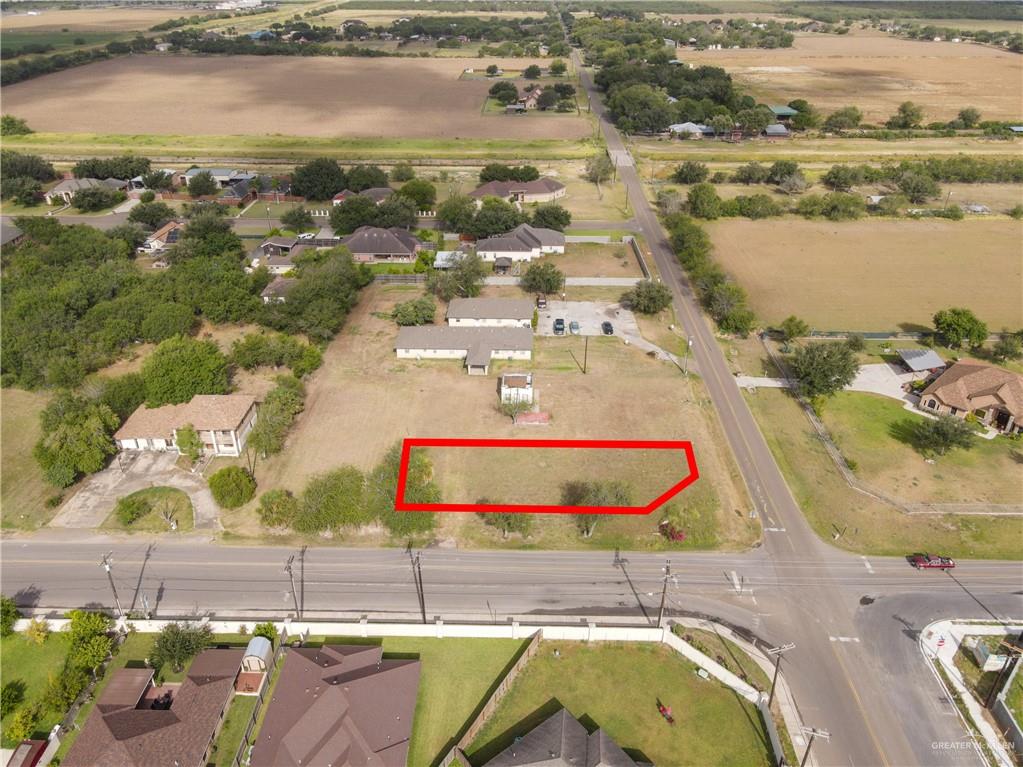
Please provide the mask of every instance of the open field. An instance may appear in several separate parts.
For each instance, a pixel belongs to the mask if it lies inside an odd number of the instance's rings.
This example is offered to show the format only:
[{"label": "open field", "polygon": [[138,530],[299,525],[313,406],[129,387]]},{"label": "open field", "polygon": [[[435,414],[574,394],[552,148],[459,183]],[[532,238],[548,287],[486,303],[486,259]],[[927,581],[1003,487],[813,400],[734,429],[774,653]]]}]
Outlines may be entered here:
[{"label": "open field", "polygon": [[[770,747],[756,708],[716,682],[703,680],[695,674],[695,667],[664,646],[639,643],[580,643],[548,641],[541,644],[539,653],[528,663],[466,754],[473,765],[482,764],[564,706],[591,731],[600,727],[636,760],[663,765],[770,765]],[[657,700],[672,708],[676,724],[670,727],[657,712]]]},{"label": "open field", "polygon": [[[782,390],[760,389],[754,394],[747,394],[746,399],[795,498],[811,525],[822,538],[831,540],[836,532],[843,533],[833,544],[858,553],[898,556],[914,551],[929,550],[955,557],[974,558],[1019,559],[1021,555],[1019,544],[1023,531],[1023,518],[934,515],[909,516],[852,489],[840,475],[796,401]],[[930,471],[941,472],[958,459],[953,455],[944,457],[931,467],[918,462]]]},{"label": "open field", "polygon": [[610,244],[568,243],[565,254],[551,254],[530,263],[547,262],[555,264],[566,276],[595,277],[641,277],[642,273],[638,263],[629,247],[621,243]]},{"label": "open field", "polygon": [[1023,327],[1023,302],[1019,299],[1023,267],[1020,244],[1023,224],[1010,220],[922,221],[900,220],[865,220],[838,223],[801,220],[735,220],[712,221],[707,227],[715,246],[715,259],[748,290],[752,307],[764,323],[776,323],[794,313],[818,330],[876,331],[930,327],[934,311],[951,306],[972,307],[993,329]]},{"label": "open field", "polygon": [[[489,377],[467,377],[459,360],[419,362],[394,358],[395,325],[386,316],[395,303],[420,295],[417,288],[370,286],[342,332],[326,349],[323,367],[309,378],[305,411],[299,416],[283,453],[257,465],[256,473],[261,492],[280,486],[300,492],[310,476],[348,463],[369,470],[389,448],[405,436],[487,437],[502,438],[530,436],[497,411],[496,375],[505,370],[530,370],[535,373],[541,404],[553,417],[543,437],[624,439],[681,438],[693,440],[702,478],[679,499],[687,515],[688,548],[745,548],[757,538],[757,524],[747,519],[745,495],[713,414],[701,403],[707,398],[697,378],[686,380],[672,364],[654,360],[614,338],[590,339],[587,376],[580,372],[583,350],[582,338],[536,338],[532,362],[496,362]],[[629,546],[637,548],[660,547],[664,542],[656,535],[657,515],[603,519],[592,538],[582,540],[571,521],[558,515],[538,517],[528,544],[551,548]],[[521,539],[507,541],[472,514],[443,514],[436,534],[439,538],[484,547],[522,545]],[[262,536],[252,503],[244,509],[221,515],[226,529],[238,536]],[[383,543],[382,533],[345,534],[345,543]],[[490,288],[485,295],[522,296],[518,288]],[[613,302],[622,290],[588,289]],[[569,288],[570,299],[600,298]],[[337,438],[358,433],[359,439]]]},{"label": "open field", "polygon": [[101,8],[82,8],[67,10],[45,10],[34,16],[6,13],[0,16],[0,28],[5,32],[13,30],[38,32],[57,31],[67,28],[74,32],[119,32],[139,30],[147,30],[152,26],[168,19],[192,15],[198,11],[182,7],[168,8],[105,7]]},{"label": "open field", "polygon": [[[68,651],[69,639],[67,634],[51,633],[41,645],[37,645],[20,632],[0,639],[0,673],[4,686],[19,681],[24,685],[23,705],[38,700],[44,692],[51,676],[59,674]],[[60,721],[62,714],[46,710],[38,723],[35,734],[43,738],[54,725]],[[11,720],[6,711],[0,726],[3,730],[2,744],[4,748],[12,748],[18,743],[7,737],[6,726]]]},{"label": "open field", "polygon": [[899,103],[909,100],[925,108],[925,121],[953,119],[962,106],[976,106],[987,119],[1016,119],[1023,113],[1019,95],[1023,90],[1023,71],[1018,54],[986,46],[962,43],[914,41],[891,37],[877,31],[845,35],[797,34],[792,49],[679,51],[678,56],[688,63],[723,67],[756,98],[771,103],[785,103],[802,97],[826,113],[850,104],[860,107],[866,123],[881,123],[894,113]]},{"label": "open field", "polygon": [[[382,59],[233,56],[227,57],[147,56],[118,58],[37,78],[4,88],[4,111],[25,118],[36,131],[102,132],[124,128],[138,133],[275,134],[339,138],[431,139],[440,135],[457,142],[461,139],[581,139],[592,133],[587,118],[572,114],[547,116],[542,122],[483,115],[479,112],[489,86],[485,81],[464,81],[457,78],[465,67],[492,64],[511,66],[514,59]],[[340,96],[358,92],[358,100]],[[266,108],[271,93],[273,108]]]},{"label": "open field", "polygon": [[50,398],[47,394],[4,387],[0,393],[0,457],[2,461],[2,493],[0,497],[0,525],[5,528],[34,529],[47,521],[56,510],[45,507],[46,499],[59,493],[58,489],[48,484],[32,455],[32,450],[41,435],[39,415]]},{"label": "open field", "polygon": [[1015,33],[1023,33],[1023,21],[1018,21],[999,19],[913,18],[912,23],[922,25],[931,25],[961,30],[983,30],[995,32],[1000,31],[1009,31]]},{"label": "open field", "polygon": [[474,16],[483,19],[501,18],[512,19],[529,17],[542,18],[544,14],[539,12],[512,11],[508,10],[475,12],[471,10],[460,12],[401,8],[393,11],[380,9],[342,9],[316,17],[316,23],[321,24],[340,25],[344,20],[357,19],[365,22],[372,28],[378,26],[388,26],[393,22],[401,18],[436,18]]}]

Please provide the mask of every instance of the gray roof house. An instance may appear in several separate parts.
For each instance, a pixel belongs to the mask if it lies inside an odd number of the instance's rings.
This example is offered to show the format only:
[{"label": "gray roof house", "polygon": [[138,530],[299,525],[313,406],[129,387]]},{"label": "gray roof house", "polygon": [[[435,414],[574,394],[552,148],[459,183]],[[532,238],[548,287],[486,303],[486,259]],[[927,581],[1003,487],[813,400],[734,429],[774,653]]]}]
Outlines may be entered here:
[{"label": "gray roof house", "polygon": [[375,187],[356,192],[346,189],[334,195],[332,199],[332,205],[337,206],[348,199],[357,196],[365,197],[372,200],[379,205],[394,194],[394,190],[389,187]]},{"label": "gray roof house", "polygon": [[96,187],[104,187],[117,190],[124,189],[128,182],[111,178],[103,180],[92,178],[73,178],[64,180],[43,194],[47,204],[54,204],[57,199],[69,204],[76,193],[83,190]]},{"label": "gray roof house", "polygon": [[499,236],[484,239],[477,242],[476,251],[482,260],[492,262],[501,257],[509,258],[513,261],[527,261],[549,253],[564,253],[566,240],[563,233],[551,229],[536,227],[524,223],[509,232]]},{"label": "gray roof house", "polygon": [[423,245],[416,237],[406,230],[396,227],[386,229],[372,226],[363,226],[341,240],[341,244],[346,245],[351,252],[355,261],[367,262],[377,260],[412,261]]},{"label": "gray roof house", "polygon": [[531,299],[499,298],[455,298],[450,301],[446,315],[448,325],[455,327],[517,327],[530,328],[534,309],[533,303]]},{"label": "gray roof house", "polygon": [[484,765],[484,767],[638,767],[637,763],[630,757],[601,728],[589,734],[585,727],[569,713],[563,708],[519,739]]},{"label": "gray roof house", "polygon": [[285,303],[288,294],[298,283],[298,279],[281,276],[277,276],[264,288],[260,295],[264,304],[275,303]]},{"label": "gray roof house", "polygon": [[520,360],[531,360],[533,337],[531,327],[489,327],[413,326],[400,328],[394,345],[398,359],[463,359],[469,375],[488,375],[491,361],[495,359]]}]

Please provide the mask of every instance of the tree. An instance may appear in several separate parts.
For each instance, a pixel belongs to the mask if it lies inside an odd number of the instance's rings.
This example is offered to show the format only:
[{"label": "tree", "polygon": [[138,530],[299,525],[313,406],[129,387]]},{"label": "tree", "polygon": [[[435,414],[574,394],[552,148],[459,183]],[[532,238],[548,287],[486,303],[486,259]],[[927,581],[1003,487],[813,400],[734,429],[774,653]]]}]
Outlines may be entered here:
[{"label": "tree", "polygon": [[1016,360],[1023,357],[1023,340],[1021,340],[1020,333],[1003,333],[996,342],[992,349],[992,354],[994,358],[1001,361],[1010,360]]},{"label": "tree", "polygon": [[828,116],[824,123],[824,130],[837,131],[852,129],[858,127],[862,120],[862,113],[857,107],[849,106],[837,110]]},{"label": "tree", "polygon": [[129,221],[139,223],[152,229],[157,229],[175,218],[176,214],[174,210],[164,202],[142,202],[131,209],[128,216]]},{"label": "tree", "polygon": [[6,637],[11,635],[14,631],[14,626],[20,615],[15,602],[11,597],[4,595],[0,597],[0,637]]},{"label": "tree", "polygon": [[0,717],[6,719],[24,700],[26,687],[25,682],[19,679],[15,679],[4,684],[0,693]]},{"label": "tree", "polygon": [[388,178],[386,173],[382,169],[375,165],[355,165],[348,170],[347,175],[347,186],[351,191],[358,192],[372,188],[380,188],[388,186]]},{"label": "tree", "polygon": [[212,495],[220,507],[228,509],[238,508],[252,499],[255,493],[256,484],[250,473],[240,466],[228,466],[216,472],[209,478],[208,482]]},{"label": "tree", "polygon": [[460,233],[467,233],[471,227],[476,211],[476,204],[474,199],[466,195],[453,195],[439,205],[436,212],[438,221],[444,226],[445,230]]},{"label": "tree", "polygon": [[282,527],[290,527],[299,513],[299,500],[290,492],[283,489],[273,489],[263,494],[260,499],[258,512],[261,524],[269,528]]},{"label": "tree", "polygon": [[688,205],[690,214],[694,217],[711,220],[719,217],[721,210],[721,201],[714,186],[710,183],[702,182],[691,187],[687,197]]},{"label": "tree", "polygon": [[730,133],[733,129],[735,125],[735,121],[731,116],[719,114],[712,117],[709,122],[709,126],[713,131],[715,136]]},{"label": "tree", "polygon": [[859,367],[854,354],[845,343],[816,343],[798,347],[790,365],[795,378],[798,392],[803,396],[810,398],[830,396],[849,385],[855,377]]},{"label": "tree", "polygon": [[671,290],[663,283],[650,280],[641,280],[630,290],[624,293],[621,300],[632,310],[645,314],[656,314],[669,306],[672,300]]},{"label": "tree", "polygon": [[503,199],[495,197],[485,197],[474,217],[467,233],[481,239],[508,232],[525,221],[525,215],[521,212],[511,203]]},{"label": "tree", "polygon": [[740,110],[736,115],[736,121],[742,128],[745,133],[756,136],[763,132],[769,124],[775,123],[775,118],[769,109],[756,108]]},{"label": "tree", "polygon": [[527,79],[535,80],[540,78],[542,74],[541,68],[537,64],[532,64],[523,69],[523,76]]},{"label": "tree", "polygon": [[970,449],[973,444],[973,431],[970,425],[964,420],[952,415],[940,415],[935,419],[926,419],[917,423],[913,432],[913,439],[915,447],[923,453],[933,452],[942,455],[955,448]]},{"label": "tree", "polygon": [[138,224],[126,222],[105,231],[108,238],[122,240],[128,247],[130,252],[134,252],[143,245],[147,236],[146,229]]},{"label": "tree", "polygon": [[819,111],[807,103],[807,107],[791,118],[790,123],[791,127],[795,130],[803,131],[818,127],[821,122],[821,117]]},{"label": "tree", "polygon": [[4,735],[11,740],[17,742],[30,738],[34,735],[37,724],[43,713],[41,703],[34,701],[19,708],[13,715],[10,721],[5,728]]},{"label": "tree", "polygon": [[[401,444],[396,444],[386,453],[384,458],[366,478],[366,501],[370,512],[382,522],[392,535],[407,539],[412,535],[429,533],[436,525],[436,514],[431,512],[404,513],[395,511],[395,496],[401,456]],[[426,453],[420,450],[413,450],[410,454],[405,473],[406,480],[404,494],[405,501],[409,503],[437,503],[441,501],[440,491],[433,479],[433,466]]]},{"label": "tree", "polygon": [[312,216],[304,206],[300,205],[286,211],[282,214],[280,219],[282,224],[289,229],[299,232],[314,227],[314,221]]},{"label": "tree", "polygon": [[893,129],[911,129],[919,126],[924,117],[923,108],[909,101],[901,103],[896,113],[886,123],[886,127]]},{"label": "tree", "polygon": [[122,525],[129,526],[139,519],[149,514],[152,510],[151,504],[143,498],[133,494],[118,500],[115,506],[115,515]]},{"label": "tree", "polygon": [[192,424],[188,424],[177,429],[175,441],[178,448],[193,464],[198,460],[202,453],[203,444],[196,430]]},{"label": "tree", "polygon": [[433,323],[436,311],[436,303],[428,296],[422,296],[415,299],[397,304],[392,311],[392,317],[399,326],[415,326]]},{"label": "tree", "polygon": [[212,628],[207,624],[200,625],[174,622],[166,625],[156,637],[149,655],[149,662],[156,669],[162,669],[164,665],[170,664],[175,673],[180,673],[188,661],[209,646],[212,641]]},{"label": "tree", "polygon": [[273,623],[269,621],[257,624],[253,627],[253,636],[262,637],[268,639],[271,643],[272,646],[278,638],[278,633]]},{"label": "tree", "polygon": [[67,392],[57,395],[47,406],[41,415],[42,436],[36,444],[33,453],[42,470],[47,481],[59,487],[68,487],[79,475],[95,472],[102,468],[108,457],[117,451],[111,436],[119,425],[119,419],[107,406]]},{"label": "tree", "polygon": [[490,181],[519,181],[526,182],[535,180],[539,178],[539,170],[533,165],[510,166],[500,163],[488,163],[481,171],[479,177],[481,184]]},{"label": "tree", "polygon": [[142,181],[147,190],[160,190],[171,189],[173,185],[173,180],[170,174],[162,171],[153,171],[142,174]]},{"label": "tree", "polygon": [[927,200],[935,198],[940,195],[940,188],[938,184],[930,175],[908,171],[900,176],[897,183],[899,190],[907,197],[909,201],[918,204],[923,203]]},{"label": "tree", "polygon": [[498,81],[492,85],[488,92],[489,96],[493,98],[501,104],[506,105],[516,102],[519,96],[518,90],[515,84],[509,81]]},{"label": "tree", "polygon": [[58,175],[53,165],[37,155],[30,155],[8,150],[0,150],[0,171],[5,178],[26,177],[44,182],[56,179]]},{"label": "tree", "polygon": [[554,294],[560,291],[565,282],[565,275],[552,263],[546,262],[530,263],[520,280],[520,285],[524,291],[533,293]]},{"label": "tree", "polygon": [[27,177],[4,177],[0,183],[0,195],[5,199],[12,200],[19,205],[28,207],[36,204],[42,196],[42,184],[37,180]]},{"label": "tree", "polygon": [[[563,483],[561,491],[561,504],[568,506],[588,506],[599,507],[631,505],[631,489],[622,482],[610,481],[587,482],[583,481],[571,481]],[[592,537],[596,524],[602,515],[598,513],[573,514],[577,527],[585,538]]]},{"label": "tree", "polygon": [[[533,515],[527,513],[503,512],[479,512],[478,515],[485,525],[497,528],[502,532],[502,538],[506,539],[510,533],[519,533],[526,537],[532,528]],[[484,503],[487,499],[481,499],[478,503]]]},{"label": "tree", "polygon": [[402,194],[396,194],[389,197],[377,206],[375,225],[384,228],[396,227],[410,229],[417,223],[417,203],[412,199]]},{"label": "tree", "polygon": [[552,76],[560,76],[565,74],[567,70],[567,65],[562,59],[553,59],[549,66],[549,71]]},{"label": "tree", "polygon": [[971,107],[965,107],[958,112],[958,119],[966,129],[971,129],[977,126],[980,122],[981,114],[978,109]]},{"label": "tree", "polygon": [[809,335],[810,329],[809,325],[804,321],[794,315],[790,315],[780,324],[780,329],[785,340],[790,341]]},{"label": "tree", "polygon": [[208,196],[216,194],[220,189],[219,185],[210,172],[206,171],[201,171],[190,178],[187,187],[189,195],[193,197]]},{"label": "tree", "polygon": [[435,186],[425,179],[412,179],[403,185],[399,190],[399,194],[411,199],[415,202],[418,211],[428,211],[432,209],[436,201],[437,193]]},{"label": "tree", "polygon": [[338,205],[332,207],[330,215],[330,224],[335,233],[341,235],[350,234],[361,226],[376,225],[379,217],[379,208],[371,198],[360,195],[353,195],[348,197]]},{"label": "tree", "polygon": [[485,71],[487,75],[491,77],[496,76],[500,72],[500,68],[495,64],[492,64],[487,66]]},{"label": "tree", "polygon": [[142,338],[147,342],[158,343],[178,335],[187,335],[191,333],[195,326],[197,319],[191,307],[176,303],[171,302],[158,304],[151,309],[142,322],[140,328]]},{"label": "tree", "polygon": [[33,133],[24,119],[16,117],[12,115],[3,115],[0,119],[0,136],[25,135]]},{"label": "tree", "polygon": [[532,225],[536,227],[552,229],[558,231],[562,231],[570,225],[572,217],[570,212],[560,205],[553,202],[539,204],[533,214],[532,221]]},{"label": "tree", "polygon": [[478,296],[482,288],[488,269],[480,257],[474,253],[469,253],[457,258],[453,266],[445,270],[434,270],[427,276],[427,289],[443,301],[449,301],[455,297],[474,297]]},{"label": "tree", "polygon": [[775,184],[780,184],[786,179],[800,172],[799,167],[797,162],[788,160],[780,160],[775,162],[769,167],[767,175],[767,182]]},{"label": "tree", "polygon": [[89,637],[80,642],[74,643],[69,653],[69,662],[79,668],[86,669],[95,674],[96,669],[110,656],[113,643],[111,639],[102,634]]},{"label": "tree", "polygon": [[681,184],[693,184],[702,182],[706,180],[709,174],[709,170],[706,164],[695,161],[685,161],[679,165],[672,176],[672,180]]},{"label": "tree", "polygon": [[390,179],[395,182],[405,182],[415,178],[415,171],[409,162],[399,162],[392,167],[390,174]]},{"label": "tree", "polygon": [[73,645],[82,643],[96,636],[104,635],[111,629],[113,622],[109,616],[103,613],[77,609],[69,611],[66,615],[68,623],[64,629],[69,633],[70,643]]},{"label": "tree", "polygon": [[367,523],[372,519],[365,498],[365,479],[361,471],[352,466],[343,466],[329,472],[313,476],[302,493],[299,511],[292,524],[295,530],[305,533],[337,531],[345,527],[358,527]]},{"label": "tree", "polygon": [[47,685],[43,693],[42,702],[47,708],[56,713],[63,714],[68,710],[88,684],[88,677],[84,670],[66,665],[58,674],[49,676]]},{"label": "tree", "polygon": [[672,105],[668,101],[665,92],[645,83],[637,83],[613,88],[606,99],[607,107],[614,122],[626,133],[658,133],[664,131],[672,121],[673,113]]},{"label": "tree", "polygon": [[94,212],[113,206],[127,198],[124,192],[104,186],[96,186],[83,189],[75,193],[71,201],[72,206],[83,212]]},{"label": "tree", "polygon": [[542,111],[546,111],[556,106],[560,100],[559,94],[552,88],[546,88],[540,95],[537,100],[537,107]]},{"label": "tree", "polygon": [[336,161],[330,158],[318,158],[296,167],[292,175],[292,187],[293,193],[313,201],[326,201],[345,189],[347,182],[345,174]]},{"label": "tree", "polygon": [[846,165],[833,165],[824,175],[821,180],[824,185],[835,191],[847,192],[851,190],[853,186],[862,184],[864,180],[864,175],[861,169],[854,166]]},{"label": "tree", "polygon": [[980,347],[988,337],[988,329],[985,323],[979,320],[971,310],[964,308],[950,308],[937,311],[933,318],[935,329],[942,338],[947,346],[951,348],[959,348],[966,342],[972,347]]},{"label": "tree", "polygon": [[753,184],[765,183],[768,179],[769,169],[757,162],[751,162],[737,168],[731,179],[734,183]]},{"label": "tree", "polygon": [[587,159],[585,166],[585,178],[592,183],[599,184],[605,182],[610,179],[614,171],[614,167],[608,155],[606,154],[598,154]]},{"label": "tree", "polygon": [[183,336],[178,336],[161,342],[143,364],[141,373],[145,384],[146,402],[149,407],[187,402],[197,394],[223,394],[229,391],[228,361],[214,341],[201,341]]}]

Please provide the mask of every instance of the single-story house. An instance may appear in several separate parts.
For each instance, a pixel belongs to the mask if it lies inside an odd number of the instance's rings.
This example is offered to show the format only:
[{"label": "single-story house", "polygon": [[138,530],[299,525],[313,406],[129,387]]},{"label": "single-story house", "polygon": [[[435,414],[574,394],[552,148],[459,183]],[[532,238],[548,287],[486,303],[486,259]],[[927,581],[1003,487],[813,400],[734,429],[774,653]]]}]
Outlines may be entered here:
[{"label": "single-story house", "polygon": [[296,247],[295,251],[291,253],[282,255],[272,255],[264,257],[263,262],[270,273],[276,275],[281,275],[286,274],[295,268],[293,257],[295,253],[300,248]]},{"label": "single-story house", "polygon": [[553,767],[557,765],[595,765],[610,767],[639,767],[603,729],[598,729],[591,733],[563,707],[484,764],[484,767]]},{"label": "single-story house", "polygon": [[256,195],[256,186],[254,182],[247,179],[241,179],[229,183],[224,189],[220,196],[220,200],[228,204],[234,204],[238,202],[244,201]]},{"label": "single-story house", "polygon": [[511,404],[523,402],[532,404],[533,400],[533,378],[531,373],[506,373],[501,376],[500,387],[500,399],[502,403]]},{"label": "single-story house", "polygon": [[[143,180],[143,176],[139,175],[129,180],[128,185],[128,189],[133,190],[145,190],[147,188]],[[173,169],[159,169],[159,172],[164,174],[172,180],[172,183],[177,171]]]},{"label": "single-story house", "polygon": [[278,255],[284,255],[288,254],[299,244],[299,240],[295,237],[274,236],[263,241],[260,246],[263,256]]},{"label": "single-story house", "polygon": [[155,255],[178,242],[185,227],[184,222],[170,221],[149,235],[139,249],[140,253],[151,255]]},{"label": "single-story house", "polygon": [[480,203],[484,197],[497,197],[514,202],[525,203],[535,203],[550,202],[565,196],[566,188],[563,184],[549,177],[542,177],[535,180],[526,182],[514,181],[491,181],[483,184],[468,194]]},{"label": "single-story house", "polygon": [[0,222],[0,247],[13,247],[18,245],[24,240],[25,234],[21,229],[12,223]]},{"label": "single-story house", "polygon": [[532,354],[533,336],[531,328],[521,327],[455,327],[446,326],[421,326],[403,327],[399,329],[395,347],[398,359],[464,359],[469,375],[487,375],[492,359],[529,360]]},{"label": "single-story house", "polygon": [[544,88],[539,85],[518,99],[518,101],[526,110],[532,110],[537,108],[539,99],[544,92]]},{"label": "single-story house", "polygon": [[770,105],[769,108],[779,122],[787,122],[793,117],[799,114],[798,110],[792,108],[786,105]]},{"label": "single-story house", "polygon": [[369,226],[358,227],[355,232],[340,240],[350,250],[355,261],[359,262],[384,261],[397,261],[410,262],[415,260],[417,253],[423,249],[423,244],[412,233],[398,227],[384,228]]},{"label": "single-story house", "polygon": [[389,187],[375,187],[356,192],[346,189],[333,196],[332,201],[333,206],[337,206],[346,200],[356,196],[366,197],[372,200],[378,205],[394,194],[394,190]]},{"label": "single-story house", "polygon": [[919,407],[928,412],[965,418],[968,413],[972,413],[980,423],[1007,434],[1023,432],[1023,375],[979,361],[966,360],[957,362],[950,366],[921,392]]},{"label": "single-story house", "polygon": [[407,762],[416,706],[421,667],[419,659],[383,658],[383,648],[378,645],[325,645],[321,647],[301,647],[288,649],[248,764],[252,767],[304,767],[308,765],[343,767],[404,767]]},{"label": "single-story house", "polygon": [[790,135],[789,129],[784,125],[780,123],[774,123],[765,127],[763,135],[769,138],[788,138]]},{"label": "single-story house", "polygon": [[505,257],[515,261],[529,261],[544,254],[565,252],[565,235],[555,230],[536,227],[526,224],[521,224],[506,234],[481,240],[476,243],[476,252],[482,260],[494,262],[497,258]]},{"label": "single-story house", "polygon": [[179,451],[176,441],[178,430],[190,425],[197,431],[205,453],[220,456],[240,456],[246,440],[257,419],[256,401],[252,396],[239,394],[223,395],[196,395],[187,403],[150,408],[143,405],[136,409],[113,435],[119,450]]},{"label": "single-story house", "polygon": [[264,304],[275,303],[284,303],[288,294],[298,284],[298,279],[280,276],[276,276],[263,290],[260,295]]},{"label": "single-story house", "polygon": [[179,184],[186,185],[196,175],[203,172],[208,172],[219,185],[224,188],[238,181],[250,181],[255,178],[255,174],[243,172],[237,169],[220,167],[205,168],[195,167],[187,170],[179,176]]},{"label": "single-story house", "polygon": [[670,125],[668,129],[670,133],[684,137],[691,137],[700,138],[706,135],[713,135],[713,129],[706,125],[692,122],[677,123]]},{"label": "single-story house", "polygon": [[462,327],[516,327],[531,328],[534,306],[532,300],[525,298],[453,298],[449,304],[446,315],[447,325]]},{"label": "single-story house", "polygon": [[946,364],[937,353],[930,349],[898,349],[897,352],[903,364],[910,372],[923,373],[933,373],[945,368]]},{"label": "single-story house", "polygon": [[96,187],[104,187],[116,190],[124,190],[129,182],[113,178],[102,180],[91,178],[73,178],[64,180],[43,194],[47,204],[53,205],[62,202],[70,204],[75,194],[83,190]]},{"label": "single-story house", "polygon": [[153,685],[153,668],[122,668],[114,671],[72,746],[61,763],[67,767],[94,767],[98,765],[117,765],[121,767],[152,767],[156,765],[177,765],[181,767],[202,767],[206,764],[220,727],[238,675],[243,649],[205,649],[194,658],[182,684],[157,687]]}]

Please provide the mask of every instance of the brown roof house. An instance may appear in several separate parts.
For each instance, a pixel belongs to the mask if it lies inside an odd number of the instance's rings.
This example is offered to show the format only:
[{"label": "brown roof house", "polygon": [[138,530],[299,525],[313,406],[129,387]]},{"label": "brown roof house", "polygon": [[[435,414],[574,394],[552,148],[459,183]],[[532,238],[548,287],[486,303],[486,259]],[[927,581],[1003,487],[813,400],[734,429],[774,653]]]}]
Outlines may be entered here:
[{"label": "brown roof house", "polygon": [[377,206],[394,194],[394,190],[389,187],[374,187],[357,192],[346,189],[333,196],[332,201],[333,206],[337,206],[349,199],[356,196],[362,196],[371,199]]},{"label": "brown roof house", "polygon": [[384,228],[369,226],[361,226],[354,232],[341,240],[341,244],[347,246],[356,262],[389,261],[398,261],[409,262],[415,260],[417,253],[423,248],[423,244],[411,233],[398,227]]},{"label": "brown roof house", "polygon": [[637,763],[630,757],[600,728],[589,734],[585,727],[563,708],[486,763],[484,767],[638,767]]},{"label": "brown roof house", "polygon": [[177,243],[185,227],[184,222],[174,221],[170,221],[155,231],[146,238],[143,244],[138,250],[141,254],[155,255],[160,253],[167,248]]},{"label": "brown roof house", "polygon": [[153,669],[125,668],[115,671],[62,764],[66,767],[201,767],[205,765],[232,693],[243,649],[207,649],[195,657],[183,682],[178,686],[152,687]]},{"label": "brown roof house", "polygon": [[281,276],[277,276],[262,290],[260,295],[264,304],[277,303],[282,303],[286,302],[287,296],[290,292],[298,283],[298,279]]},{"label": "brown roof house", "polygon": [[245,441],[256,421],[256,400],[249,395],[234,394],[230,395],[196,395],[187,403],[150,408],[143,405],[134,411],[114,435],[119,450],[178,451],[176,440],[178,430],[190,425],[196,429],[203,444],[204,453],[214,455],[239,456],[244,447]]},{"label": "brown roof house", "polygon": [[965,360],[952,364],[922,392],[919,405],[922,410],[933,413],[951,415],[964,418],[971,412],[980,423],[1007,434],[1023,432],[1023,376],[995,366],[972,360]]},{"label": "brown roof house", "polygon": [[500,258],[506,258],[512,261],[528,261],[546,254],[554,253],[561,254],[565,253],[566,239],[564,234],[552,229],[537,227],[524,223],[507,233],[477,241],[476,252],[482,260],[495,263]]},{"label": "brown roof house", "polygon": [[542,177],[535,180],[526,182],[514,181],[491,181],[483,184],[468,194],[480,203],[484,197],[498,197],[512,202],[527,203],[536,203],[549,202],[565,196],[566,192],[565,186],[559,182],[549,177]]},{"label": "brown roof house", "polygon": [[292,648],[288,650],[262,725],[251,754],[250,765],[255,767],[405,767],[416,706],[421,662],[409,659],[384,659],[381,646],[326,645],[320,648]]}]

